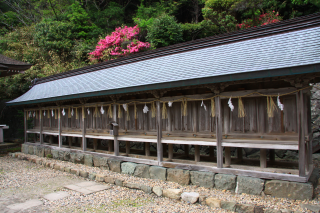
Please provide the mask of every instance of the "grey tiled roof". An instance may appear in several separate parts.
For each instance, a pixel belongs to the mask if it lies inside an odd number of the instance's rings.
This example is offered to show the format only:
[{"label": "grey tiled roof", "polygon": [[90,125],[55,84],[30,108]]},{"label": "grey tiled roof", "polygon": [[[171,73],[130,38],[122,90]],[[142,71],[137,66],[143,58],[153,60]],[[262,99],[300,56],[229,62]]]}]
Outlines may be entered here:
[{"label": "grey tiled roof", "polygon": [[114,90],[173,82],[210,77],[262,71],[316,64],[320,64],[320,27],[316,27],[307,29],[275,35],[216,46],[155,58],[114,67],[47,82],[36,85],[23,95],[12,101],[8,102],[9,104],[74,95],[104,91]]}]

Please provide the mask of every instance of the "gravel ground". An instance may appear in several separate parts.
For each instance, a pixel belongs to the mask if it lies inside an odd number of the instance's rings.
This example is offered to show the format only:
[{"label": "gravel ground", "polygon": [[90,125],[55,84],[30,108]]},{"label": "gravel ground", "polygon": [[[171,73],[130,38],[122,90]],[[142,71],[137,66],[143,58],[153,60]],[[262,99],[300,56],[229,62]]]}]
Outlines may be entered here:
[{"label": "gravel ground", "polygon": [[[205,205],[197,204],[189,204],[183,201],[177,201],[152,194],[147,194],[140,190],[129,189],[113,185],[110,189],[85,196],[77,192],[65,189],[62,186],[85,180],[84,178],[64,172],[58,171],[33,163],[6,156],[0,158],[0,212],[3,207],[16,202],[23,202],[29,199],[40,198],[44,203],[44,205],[35,209],[30,209],[30,212],[36,211],[59,212],[161,212],[227,212],[226,210],[211,208]],[[270,196],[257,196],[245,194],[236,194],[232,192],[223,190],[210,189],[194,186],[182,186],[176,183],[149,179],[139,178],[123,174],[120,174],[94,167],[90,167],[80,164],[74,164],[69,162],[59,161],[52,159],[42,158],[32,155],[33,158],[44,159],[48,162],[53,162],[66,167],[76,168],[91,173],[103,174],[129,182],[142,184],[150,186],[159,186],[163,188],[179,188],[186,192],[197,192],[201,194],[227,201],[234,201],[239,203],[261,205],[267,208],[278,209],[287,209],[293,211],[297,211],[306,212],[298,205],[301,203],[313,204],[320,205],[319,198],[320,187],[316,188],[316,199],[309,201],[304,201],[278,198],[274,198]],[[61,199],[57,201],[50,202],[42,198],[43,195],[54,192],[56,190],[61,190],[66,191],[71,195],[67,198]],[[319,166],[319,161],[314,163]]]}]

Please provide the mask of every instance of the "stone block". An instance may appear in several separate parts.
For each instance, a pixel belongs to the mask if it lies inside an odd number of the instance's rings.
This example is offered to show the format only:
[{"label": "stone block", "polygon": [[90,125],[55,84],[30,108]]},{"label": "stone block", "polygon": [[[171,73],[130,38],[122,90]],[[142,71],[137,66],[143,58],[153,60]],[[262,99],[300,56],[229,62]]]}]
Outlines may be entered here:
[{"label": "stone block", "polygon": [[244,213],[254,213],[254,207],[255,207],[254,205],[246,204],[236,204],[236,208],[235,212]]},{"label": "stone block", "polygon": [[93,156],[93,166],[96,167],[100,167],[100,161],[101,157],[97,156]]},{"label": "stone block", "polygon": [[146,178],[150,179],[150,175],[149,172],[150,166],[142,164],[138,164],[135,169],[134,174],[134,176],[142,178]]},{"label": "stone block", "polygon": [[90,173],[88,178],[91,180],[95,180],[96,178],[96,173]]},{"label": "stone block", "polygon": [[93,165],[93,156],[90,154],[85,154],[84,157],[84,165],[92,167]]},{"label": "stone block", "polygon": [[152,189],[152,190],[154,193],[155,194],[160,197],[161,196],[163,195],[163,189],[162,188],[158,186],[154,186]]},{"label": "stone block", "polygon": [[51,148],[44,148],[44,154],[46,158],[47,156],[47,155],[51,154]]},{"label": "stone block", "polygon": [[36,159],[36,164],[38,165],[42,165],[42,160],[40,159]]},{"label": "stone block", "polygon": [[163,192],[163,196],[166,197],[173,199],[179,200],[181,196],[182,192],[182,189],[164,189]]},{"label": "stone block", "polygon": [[65,151],[60,150],[58,153],[59,157],[57,158],[60,160],[64,160]]},{"label": "stone block", "polygon": [[88,172],[84,171],[79,171],[79,176],[84,177],[82,178],[87,178],[88,176]]},{"label": "stone block", "polygon": [[209,172],[208,172],[190,171],[190,177],[192,185],[194,185],[207,188],[213,188],[214,186],[214,179],[215,173]]},{"label": "stone block", "polygon": [[109,170],[110,169],[109,166],[108,162],[108,158],[104,157],[102,157],[101,156],[100,161],[99,165],[100,163],[100,168],[104,170]]},{"label": "stone block", "polygon": [[119,179],[116,179],[115,181],[115,185],[118,186],[123,187],[123,181]]},{"label": "stone block", "polygon": [[264,206],[254,206],[254,213],[264,213]]},{"label": "stone block", "polygon": [[236,177],[235,175],[221,174],[216,174],[214,179],[215,183],[215,188],[218,189],[223,190],[227,190],[234,191],[236,186]]},{"label": "stone block", "polygon": [[212,198],[210,197],[206,199],[206,203],[208,206],[217,208],[221,208],[221,200],[220,200],[216,198]]},{"label": "stone block", "polygon": [[202,194],[200,194],[199,199],[199,203],[203,205],[206,205],[206,200],[208,197],[208,195]]},{"label": "stone block", "polygon": [[301,208],[305,210],[309,210],[313,212],[319,213],[320,211],[320,205],[302,204],[304,203],[300,204]]},{"label": "stone block", "polygon": [[65,161],[69,161],[70,159],[70,152],[69,151],[65,151],[63,157],[64,162]]},{"label": "stone block", "polygon": [[236,204],[238,203],[231,201],[221,201],[221,208],[227,210],[234,212],[236,208]]},{"label": "stone block", "polygon": [[28,154],[33,155],[34,153],[34,147],[31,145],[29,145],[28,148]]},{"label": "stone block", "polygon": [[37,155],[37,147],[39,146],[33,146],[34,152],[33,150],[33,155]]},{"label": "stone block", "polygon": [[281,211],[276,209],[267,209],[266,208],[265,213],[281,213]]},{"label": "stone block", "polygon": [[150,178],[153,179],[157,179],[161,180],[166,181],[166,177],[167,169],[162,167],[156,166],[151,166],[149,170]]},{"label": "stone block", "polygon": [[69,167],[65,167],[65,172],[71,173],[71,168]]},{"label": "stone block", "polygon": [[60,170],[60,165],[56,164],[54,166],[55,171],[56,170]]},{"label": "stone block", "polygon": [[53,158],[55,159],[59,159],[59,151],[54,149],[52,149],[51,152]]},{"label": "stone block", "polygon": [[117,173],[121,173],[121,161],[112,159],[108,159],[108,164],[110,171],[117,172]]},{"label": "stone block", "polygon": [[190,181],[190,172],[189,170],[175,169],[167,169],[167,181],[175,182],[182,185],[189,185]]},{"label": "stone block", "polygon": [[44,157],[44,148],[40,146],[37,146],[36,149],[36,153],[35,154],[40,157]]},{"label": "stone block", "polygon": [[260,195],[264,188],[264,185],[265,181],[261,179],[257,178],[250,177],[238,176],[237,179],[237,184],[235,192],[239,194],[245,193],[248,194],[256,195]]},{"label": "stone block", "polygon": [[137,165],[136,163],[128,162],[124,162],[122,163],[121,164],[121,173],[131,175],[133,175],[135,171]]},{"label": "stone block", "polygon": [[80,153],[77,153],[74,160],[74,163],[79,164],[84,164],[84,154]]},{"label": "stone block", "polygon": [[287,198],[299,200],[303,200],[307,199],[311,200],[313,195],[313,185],[310,183],[302,183],[285,181],[275,180],[270,180],[272,181],[267,181],[265,185],[265,189],[264,194],[269,195],[280,198]]},{"label": "stone block", "polygon": [[199,198],[199,193],[193,192],[185,192],[181,194],[181,199],[184,201],[192,204],[197,202]]},{"label": "stone block", "polygon": [[319,178],[320,178],[319,175],[319,168],[314,168],[312,173],[309,179],[309,182],[313,184],[314,189],[317,187]]},{"label": "stone block", "polygon": [[106,175],[101,174],[97,174],[96,177],[96,181],[100,182],[104,182],[106,177]]},{"label": "stone block", "polygon": [[105,180],[105,182],[111,184],[115,184],[115,178],[113,177],[106,177]]},{"label": "stone block", "polygon": [[131,189],[140,189],[140,185],[136,183],[124,182],[123,181],[123,186]]},{"label": "stone block", "polygon": [[30,147],[26,144],[22,144],[21,147],[21,152],[25,154],[28,154],[29,153],[29,149],[27,148]]},{"label": "stone block", "polygon": [[146,193],[149,194],[153,193],[152,192],[152,187],[145,185],[140,185],[140,189]]},{"label": "stone block", "polygon": [[79,175],[79,170],[77,169],[71,169],[70,172],[72,174]]},{"label": "stone block", "polygon": [[62,165],[61,164],[59,170],[63,172],[65,171],[65,167]]}]

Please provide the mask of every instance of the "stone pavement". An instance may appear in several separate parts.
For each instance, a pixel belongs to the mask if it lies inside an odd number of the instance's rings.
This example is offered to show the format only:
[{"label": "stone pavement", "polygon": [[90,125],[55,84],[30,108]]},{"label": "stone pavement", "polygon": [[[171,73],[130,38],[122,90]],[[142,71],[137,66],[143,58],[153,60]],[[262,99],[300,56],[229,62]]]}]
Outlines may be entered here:
[{"label": "stone pavement", "polygon": [[96,192],[104,190],[111,188],[111,186],[104,185],[96,183],[97,182],[90,181],[87,181],[83,182],[75,184],[65,186],[65,188],[79,192],[85,195],[87,195]]},{"label": "stone pavement", "polygon": [[29,200],[23,203],[18,203],[7,206],[7,208],[12,210],[19,211],[26,210],[26,209],[41,205],[42,205],[42,201],[35,199],[31,200]]}]

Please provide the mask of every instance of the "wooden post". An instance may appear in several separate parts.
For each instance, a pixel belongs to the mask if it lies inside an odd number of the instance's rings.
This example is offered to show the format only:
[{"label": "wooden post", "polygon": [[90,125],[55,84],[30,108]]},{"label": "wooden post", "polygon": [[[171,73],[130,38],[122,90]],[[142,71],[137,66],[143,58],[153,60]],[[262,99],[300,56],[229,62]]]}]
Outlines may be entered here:
[{"label": "wooden post", "polygon": [[126,141],[126,155],[129,155],[130,153],[130,141]]},{"label": "wooden post", "polygon": [[157,158],[159,166],[160,164],[163,160],[163,148],[161,143],[162,133],[162,119],[161,112],[160,101],[157,101],[157,118]]},{"label": "wooden post", "polygon": [[25,143],[28,142],[28,138],[27,127],[28,129],[27,124],[27,111],[24,111],[24,129]]},{"label": "wooden post", "polygon": [[[86,122],[87,120],[83,114],[82,116],[82,150],[85,151],[87,150],[87,141],[85,136],[86,134]],[[82,112],[86,113],[85,112],[85,109],[83,105],[82,107]]]},{"label": "wooden post", "polygon": [[230,147],[225,147],[225,165],[226,167],[230,167],[231,163],[231,152]]},{"label": "wooden post", "polygon": [[98,139],[93,139],[93,147],[94,151],[96,151],[98,147]]},{"label": "wooden post", "polygon": [[200,146],[198,145],[193,146],[195,147],[195,153],[194,158],[195,156],[195,162],[200,162]]},{"label": "wooden post", "polygon": [[215,97],[215,101],[216,107],[215,106],[216,112],[216,129],[217,147],[217,168],[223,168],[223,157],[222,140],[222,133],[221,110],[221,105],[220,96],[216,96],[218,97]]},{"label": "wooden post", "polygon": [[72,137],[68,137],[68,140],[69,148],[73,147],[72,146]]},{"label": "wooden post", "polygon": [[[119,136],[115,135],[114,136],[114,154],[115,156],[119,156],[119,143],[117,137]],[[118,123],[117,114],[117,104],[113,104],[113,117],[115,122]],[[120,127],[115,127],[118,128]]]},{"label": "wooden post", "polygon": [[265,149],[260,149],[260,167],[262,168],[266,168],[267,166],[267,159],[266,161],[267,157],[266,159],[267,154],[267,150]]},{"label": "wooden post", "polygon": [[237,147],[237,155],[238,161],[242,161],[243,157],[242,148],[241,147]]},{"label": "wooden post", "polygon": [[150,156],[150,143],[146,142],[145,145],[145,154],[146,156]]},{"label": "wooden post", "polygon": [[305,120],[303,114],[304,116],[304,114],[303,93],[301,89],[297,94],[298,115],[298,124],[299,142],[299,176],[305,176],[305,163],[306,165],[305,156],[305,145],[304,126],[304,122]]},{"label": "wooden post", "polygon": [[173,144],[168,144],[168,160],[171,161],[172,161],[173,157]]},{"label": "wooden post", "polygon": [[62,146],[62,139],[61,132],[62,134],[61,117],[61,111],[60,113],[61,108],[59,106],[58,111],[58,138],[59,148],[63,147]]},{"label": "wooden post", "polygon": [[43,142],[43,116],[42,109],[40,109],[40,114],[39,119],[40,117],[40,144],[44,143]]}]

